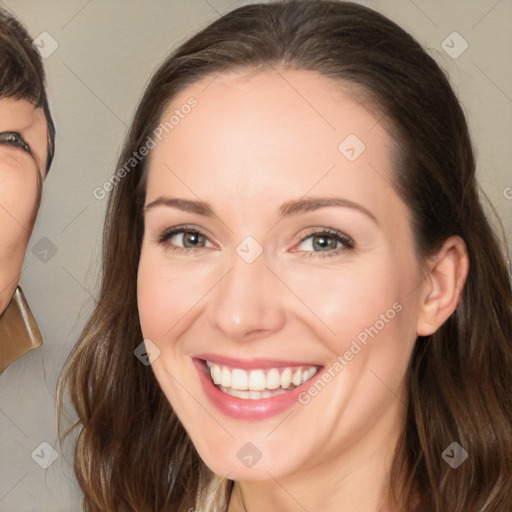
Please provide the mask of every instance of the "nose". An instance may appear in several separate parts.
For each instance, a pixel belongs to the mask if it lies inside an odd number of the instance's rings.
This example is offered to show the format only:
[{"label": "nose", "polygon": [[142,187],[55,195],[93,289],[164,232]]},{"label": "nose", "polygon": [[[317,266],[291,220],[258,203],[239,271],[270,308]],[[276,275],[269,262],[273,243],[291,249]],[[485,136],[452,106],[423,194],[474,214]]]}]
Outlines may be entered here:
[{"label": "nose", "polygon": [[221,332],[222,336],[236,342],[241,342],[266,337],[279,331],[284,326],[286,315],[284,305],[280,298],[283,291],[279,281],[267,266],[263,253],[253,263],[248,263],[236,253],[233,255],[231,268],[214,289],[208,315],[210,323],[214,329]]}]

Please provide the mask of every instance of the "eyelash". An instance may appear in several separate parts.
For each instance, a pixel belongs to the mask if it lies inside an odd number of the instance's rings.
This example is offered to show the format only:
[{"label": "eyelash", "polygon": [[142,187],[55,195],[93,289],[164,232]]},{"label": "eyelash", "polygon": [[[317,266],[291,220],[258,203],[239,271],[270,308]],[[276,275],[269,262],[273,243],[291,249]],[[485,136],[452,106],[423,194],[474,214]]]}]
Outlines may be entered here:
[{"label": "eyelash", "polygon": [[299,243],[302,243],[313,235],[329,237],[341,243],[342,247],[331,251],[294,251],[299,253],[300,256],[309,258],[309,259],[317,257],[331,257],[338,256],[354,248],[355,244],[351,238],[341,232],[338,231],[331,228],[324,228],[320,230],[313,228],[305,233],[300,239]]},{"label": "eyelash", "polygon": [[[336,230],[329,228],[324,228],[320,230],[316,229],[311,229],[303,235],[299,241],[299,245],[314,235],[321,236],[326,236],[334,239],[342,244],[342,247],[331,251],[295,251],[302,257],[306,257],[310,259],[316,257],[329,257],[338,256],[354,248],[355,244],[351,238]],[[202,232],[191,226],[183,226],[167,229],[158,236],[157,242],[162,245],[166,245],[167,249],[178,254],[191,254],[195,255],[205,247],[189,248],[181,247],[167,243],[174,235],[185,233],[190,233],[203,236],[207,238]]]},{"label": "eyelash", "polygon": [[159,235],[157,240],[159,244],[167,246],[167,249],[178,254],[196,254],[202,249],[205,247],[191,248],[186,248],[167,243],[174,235],[184,233],[191,233],[199,235],[206,236],[198,230],[191,226],[185,226],[180,227],[167,229]]},{"label": "eyelash", "polygon": [[16,132],[4,132],[0,134],[0,142],[14,147],[18,147],[26,152],[30,154],[31,152],[30,148],[23,137],[22,137],[20,133]]}]

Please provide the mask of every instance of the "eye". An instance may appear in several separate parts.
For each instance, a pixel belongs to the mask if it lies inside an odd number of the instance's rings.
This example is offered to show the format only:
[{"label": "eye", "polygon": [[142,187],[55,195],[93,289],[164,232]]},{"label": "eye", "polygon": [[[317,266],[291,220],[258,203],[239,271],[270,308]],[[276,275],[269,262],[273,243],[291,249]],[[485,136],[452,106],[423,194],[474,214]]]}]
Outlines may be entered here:
[{"label": "eye", "polygon": [[182,226],[183,227],[170,228],[159,235],[158,240],[159,243],[165,245],[170,249],[174,251],[181,252],[193,251],[208,247],[213,247],[213,245],[203,233],[192,227]]},{"label": "eye", "polygon": [[324,256],[331,256],[338,255],[354,248],[355,244],[351,238],[336,230],[329,228],[324,228],[321,230],[315,229],[302,238],[298,246],[297,252],[307,252],[309,257]]},{"label": "eye", "polygon": [[13,146],[18,147],[30,154],[31,153],[29,145],[27,144],[25,140],[20,133],[16,132],[2,132],[0,135],[0,143]]},{"label": "eye", "polygon": [[[309,257],[322,256],[334,256],[354,248],[354,242],[351,238],[336,230],[328,228],[311,230],[307,235],[303,237],[298,245],[299,249],[294,249],[293,252],[298,252]],[[200,231],[193,227],[185,226],[166,229],[157,238],[158,243],[165,246],[169,250],[180,253],[194,253],[198,252],[202,249],[214,246],[207,236]]]}]

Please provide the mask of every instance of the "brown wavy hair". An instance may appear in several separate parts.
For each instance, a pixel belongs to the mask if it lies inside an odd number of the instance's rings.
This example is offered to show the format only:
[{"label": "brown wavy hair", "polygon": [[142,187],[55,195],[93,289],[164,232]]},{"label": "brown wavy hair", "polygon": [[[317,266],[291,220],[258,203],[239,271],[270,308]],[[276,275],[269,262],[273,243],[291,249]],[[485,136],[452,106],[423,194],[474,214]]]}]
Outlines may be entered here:
[{"label": "brown wavy hair", "polygon": [[[503,512],[512,510],[512,289],[503,246],[485,214],[475,176],[475,159],[464,113],[448,81],[447,75],[409,34],[381,14],[355,3],[320,0],[298,0],[248,5],[227,13],[177,48],[153,76],[138,107],[119,160],[119,169],[144,145],[175,95],[197,80],[226,71],[280,69],[312,70],[353,88],[357,99],[378,113],[400,148],[396,156],[394,187],[411,211],[415,246],[420,261],[435,253],[450,235],[460,235],[466,244],[471,265],[458,308],[433,336],[418,337],[409,366],[407,415],[390,476],[390,501],[396,504],[393,509],[420,512]],[[69,397],[79,418],[62,436],[76,429],[75,471],[84,495],[84,510],[89,511],[226,511],[234,482],[214,475],[202,461],[159,386],[149,366],[142,365],[132,353],[143,340],[137,310],[136,283],[142,236],[147,156],[116,185],[109,199],[104,235],[102,277],[99,300],[64,368],[59,384],[60,409]],[[443,450],[455,440],[469,452],[469,458],[455,471],[441,457]]]}]

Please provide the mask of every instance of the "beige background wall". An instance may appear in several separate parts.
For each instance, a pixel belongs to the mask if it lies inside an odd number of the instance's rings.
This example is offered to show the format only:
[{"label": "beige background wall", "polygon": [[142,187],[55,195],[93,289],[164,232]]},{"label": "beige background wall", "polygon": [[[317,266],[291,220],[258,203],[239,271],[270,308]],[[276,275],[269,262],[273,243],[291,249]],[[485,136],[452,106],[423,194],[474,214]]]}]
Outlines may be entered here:
[{"label": "beige background wall", "polygon": [[[231,8],[246,3],[223,0],[81,1],[49,1],[5,0],[0,5],[19,16],[26,24],[34,37],[46,31],[59,46],[46,60],[51,101],[58,132],[56,159],[45,185],[42,208],[27,254],[21,282],[44,337],[44,346],[18,360],[0,376],[0,512],[78,511],[79,494],[66,456],[59,452],[55,434],[54,401],[56,377],[93,303],[97,282],[99,244],[106,200],[94,199],[93,190],[103,184],[113,172],[124,133],[146,82],[158,64],[178,43]],[[503,222],[509,243],[512,239],[512,145],[510,141],[512,122],[512,2],[508,0],[448,0],[443,2],[422,0],[390,0],[361,2],[384,13],[417,37],[448,72],[465,109],[478,151],[479,179]],[[462,55],[452,58],[464,48],[464,42],[453,35],[447,40],[449,55],[442,47],[442,42],[455,30],[469,45]],[[46,470],[36,463],[36,458],[43,466],[51,463],[51,447],[41,442],[49,443],[60,455]],[[55,43],[44,34],[45,51],[49,52]]]}]

